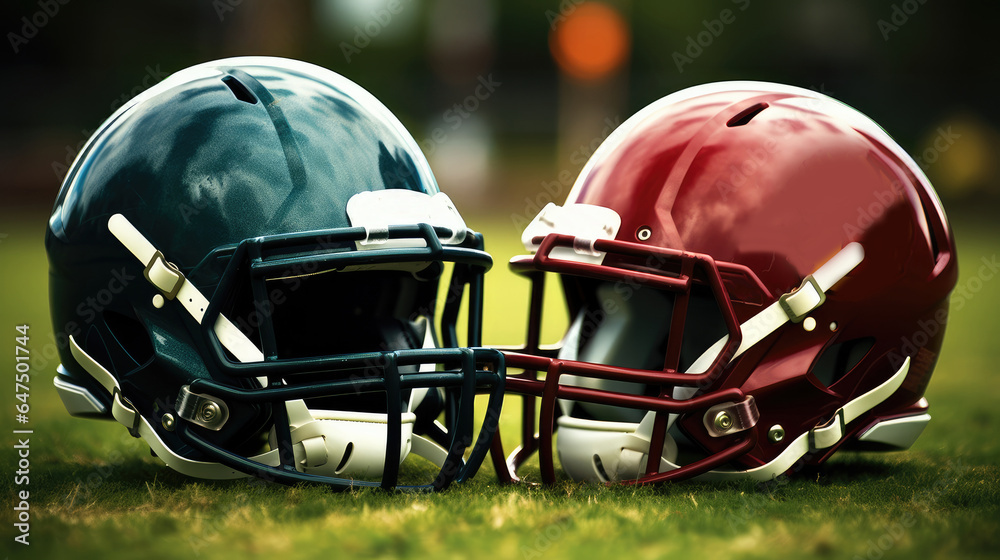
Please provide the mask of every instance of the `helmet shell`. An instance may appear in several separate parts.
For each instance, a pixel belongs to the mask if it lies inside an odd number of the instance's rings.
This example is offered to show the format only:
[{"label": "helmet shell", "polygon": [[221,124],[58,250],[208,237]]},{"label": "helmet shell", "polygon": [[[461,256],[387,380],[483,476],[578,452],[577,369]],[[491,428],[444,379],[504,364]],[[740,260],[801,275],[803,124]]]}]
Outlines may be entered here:
[{"label": "helmet shell", "polygon": [[[758,447],[743,460],[747,467],[768,461],[782,449],[765,438],[768,427],[778,423],[793,437],[815,426],[848,401],[887,380],[909,355],[914,360],[902,388],[871,414],[885,416],[927,407],[921,400],[943,340],[949,294],[958,279],[954,239],[939,199],[919,166],[873,121],[846,105],[809,90],[760,82],[727,82],[691,88],[657,101],[618,128],[587,163],[566,201],[614,208],[623,220],[616,239],[708,255],[717,261],[746,266],[767,291],[755,293],[754,283],[725,278],[732,305],[741,323],[792,290],[850,241],[862,244],[865,260],[828,294],[827,302],[811,314],[818,326],[812,331],[787,325],[732,362],[713,390],[735,387],[755,396],[760,413]],[[737,438],[708,438],[700,417],[681,418],[680,426],[710,452],[720,451]],[[816,373],[825,351],[846,353],[832,377]],[[855,431],[867,423],[859,419]]]},{"label": "helmet shell", "polygon": [[[108,218],[120,213],[211,300],[238,245],[246,240],[351,228],[346,205],[356,193],[400,188],[433,195],[439,191],[428,163],[414,140],[392,113],[364,89],[336,73],[304,62],[265,57],[244,57],[214,61],[179,71],[120,107],[92,136],[71,167],[53,208],[45,240],[49,261],[50,308],[62,363],[60,375],[89,390],[110,410],[110,396],[75,360],[69,349],[69,336],[117,379],[126,398],[155,427],[181,387],[200,379],[248,390],[261,388],[254,376],[230,376],[211,355],[204,333],[180,305],[169,304],[159,309],[153,302],[159,291],[143,278],[143,266],[108,230]],[[273,423],[270,402],[240,402],[221,431],[209,434],[213,443],[234,452],[250,454]],[[438,280],[436,276],[415,289],[414,307],[433,313]],[[197,462],[210,459],[167,430],[159,434],[174,452]],[[324,248],[333,251],[355,249],[351,244]],[[334,333],[350,325],[322,325]],[[490,261],[487,254],[475,249],[476,259]],[[408,347],[421,349],[423,338]]]}]

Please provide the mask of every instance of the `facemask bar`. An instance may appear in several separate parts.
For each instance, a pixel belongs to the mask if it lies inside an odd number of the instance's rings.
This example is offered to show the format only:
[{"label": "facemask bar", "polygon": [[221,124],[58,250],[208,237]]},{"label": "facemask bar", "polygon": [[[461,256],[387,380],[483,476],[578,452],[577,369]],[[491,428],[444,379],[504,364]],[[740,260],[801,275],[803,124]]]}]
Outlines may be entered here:
[{"label": "facemask bar", "polygon": [[[756,442],[754,430],[749,430],[744,438],[723,452],[667,472],[658,473],[669,414],[701,411],[724,402],[742,401],[746,396],[738,389],[710,392],[684,400],[673,399],[673,386],[687,386],[702,390],[715,384],[742,341],[741,329],[714,259],[705,255],[615,240],[595,240],[584,249],[606,253],[603,265],[551,258],[552,249],[563,247],[581,250],[579,237],[561,234],[551,234],[532,240],[540,246],[532,258],[511,262],[512,269],[526,272],[532,281],[527,343],[522,353],[507,352],[507,365],[525,370],[523,374],[507,377],[507,392],[523,394],[522,445],[505,459],[499,432],[495,435],[492,450],[494,465],[502,482],[518,481],[516,471],[534,451],[541,449],[539,456],[542,480],[547,484],[554,483],[553,435],[559,410],[556,400],[563,399],[655,411],[655,419],[644,477],[624,483],[643,483],[692,476],[708,471],[752,449]],[[651,371],[559,359],[551,352],[541,349],[539,344],[545,271],[641,285],[676,293],[670,325],[663,371]],[[702,373],[685,373],[677,371],[692,282],[707,284],[717,302],[728,332],[728,339],[716,357]],[[632,395],[558,384],[563,374],[636,383],[659,387],[659,396]],[[608,263],[610,256],[647,258],[641,271]],[[535,429],[535,397],[542,397],[538,434]],[[546,379],[539,380],[537,371],[545,371]]]},{"label": "facemask bar", "polygon": [[[347,487],[381,487],[385,489],[420,490],[441,490],[453,482],[461,482],[473,476],[484,458],[491,438],[496,428],[503,395],[503,357],[498,351],[482,348],[455,348],[428,350],[410,350],[352,355],[337,358],[338,364],[346,368],[363,367],[375,360],[381,360],[383,375],[378,378],[352,378],[304,386],[284,386],[274,383],[269,388],[252,391],[245,391],[202,378],[191,383],[191,391],[208,393],[231,402],[256,403],[272,403],[276,412],[283,411],[285,401],[335,395],[381,391],[387,394],[387,434],[385,466],[381,483],[369,481],[343,479],[300,472],[294,467],[294,456],[287,415],[276,416],[280,464],[276,466],[266,465],[231,452],[213,444],[195,432],[188,423],[178,427],[178,433],[185,442],[232,468],[264,479],[289,484],[300,482],[317,482]],[[436,479],[428,485],[397,486],[402,412],[398,396],[403,390],[441,386],[447,391],[458,390],[457,421],[452,423],[447,457]],[[473,444],[474,398],[480,391],[490,394],[485,420],[468,460],[463,460],[464,451]],[[401,374],[398,367],[431,363],[453,364],[460,359],[462,371]],[[322,364],[316,363],[316,368],[322,372]]]},{"label": "facemask bar", "polygon": [[[310,481],[345,487],[366,486],[397,487],[399,465],[403,390],[427,387],[444,387],[447,394],[446,413],[449,441],[443,441],[440,432],[435,438],[449,453],[437,478],[431,484],[398,487],[417,490],[439,489],[472,476],[481,464],[496,426],[503,395],[504,361],[499,351],[481,348],[458,348],[455,325],[464,285],[469,285],[468,346],[481,345],[483,275],[492,263],[479,234],[469,235],[456,246],[443,246],[438,236],[448,239],[452,231],[423,224],[392,226],[378,234],[389,239],[421,239],[426,246],[353,251],[353,245],[369,238],[368,229],[357,227],[247,239],[238,245],[201,322],[201,331],[215,366],[226,376],[266,379],[268,385],[262,389],[242,389],[206,379],[194,380],[189,388],[195,393],[205,393],[232,403],[271,403],[280,459],[278,466],[266,465],[221,448],[199,435],[187,422],[181,422],[176,431],[185,442],[231,468],[266,479],[287,483]],[[332,271],[413,265],[413,271],[440,261],[456,263],[450,287],[460,295],[448,299],[442,314],[442,331],[450,348],[369,352],[283,360],[278,357],[271,314],[266,312],[260,326],[264,361],[238,362],[229,357],[214,326],[241,276],[249,273],[256,309],[270,309],[264,280],[307,263]],[[309,474],[297,471],[285,401],[383,390],[386,394],[387,436],[382,483]],[[381,375],[301,385],[285,385],[285,380],[302,374],[372,369],[380,370]],[[475,393],[489,393],[488,415],[468,461],[462,459],[464,451],[471,445]],[[416,366],[435,363],[460,371],[400,373],[400,366]]]}]

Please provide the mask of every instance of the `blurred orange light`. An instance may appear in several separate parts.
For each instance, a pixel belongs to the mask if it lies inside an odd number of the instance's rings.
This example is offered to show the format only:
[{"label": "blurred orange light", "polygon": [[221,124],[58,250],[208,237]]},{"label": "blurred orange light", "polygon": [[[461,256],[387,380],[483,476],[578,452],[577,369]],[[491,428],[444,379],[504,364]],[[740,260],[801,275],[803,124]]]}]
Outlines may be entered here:
[{"label": "blurred orange light", "polygon": [[550,48],[552,55],[563,72],[573,77],[584,80],[596,80],[606,76],[618,68],[627,57],[630,49],[630,36],[626,23],[619,12],[606,4],[594,2],[587,2],[579,5],[558,22],[550,36]]}]

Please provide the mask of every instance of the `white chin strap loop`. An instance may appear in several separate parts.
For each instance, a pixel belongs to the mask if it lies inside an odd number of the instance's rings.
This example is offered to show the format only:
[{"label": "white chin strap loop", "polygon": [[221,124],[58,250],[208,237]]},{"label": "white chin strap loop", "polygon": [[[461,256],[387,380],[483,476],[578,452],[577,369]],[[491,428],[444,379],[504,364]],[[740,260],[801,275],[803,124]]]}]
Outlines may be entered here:
[{"label": "white chin strap loop", "polygon": [[[384,470],[388,423],[386,414],[343,411],[309,410],[301,399],[285,402],[289,420],[296,466],[299,471],[343,478],[379,478]],[[95,359],[85,352],[71,335],[70,350],[77,362],[113,396],[112,416],[135,436],[144,439],[156,455],[174,470],[190,476],[208,479],[229,479],[250,476],[216,462],[194,461],[178,455],[162,441],[154,428],[122,394],[118,380]],[[207,298],[173,265],[121,214],[115,214],[108,221],[109,230],[146,268],[143,275],[162,293],[158,297],[179,302],[200,325],[209,302]],[[400,462],[413,452],[442,468],[449,453],[436,443],[412,432],[416,417],[413,412],[429,389],[416,389],[411,392],[408,406],[401,419]],[[220,313],[213,328],[221,344],[241,362],[263,362],[262,351],[227,318]],[[270,466],[280,465],[275,435],[272,429],[270,451],[248,458],[253,461]],[[429,325],[424,325],[424,348],[436,347]],[[420,372],[434,371],[435,363],[425,363],[420,366]],[[268,384],[267,378],[257,378],[264,387]],[[450,201],[441,199],[442,205]]]},{"label": "white chin strap loop", "polygon": [[[563,415],[558,419],[559,430],[557,448],[563,469],[574,479],[598,482],[637,478],[644,473],[655,413],[650,410],[639,423],[587,420]],[[853,241],[802,281],[799,288],[781,296],[772,304],[740,325],[742,341],[731,361],[789,322],[799,322],[826,301],[826,292],[853,270],[864,258],[863,246]],[[887,399],[901,384],[909,368],[909,358],[887,382],[844,405],[828,424],[819,426],[802,435],[790,444],[780,456],[768,464],[748,471],[713,471],[698,478],[711,478],[717,474],[724,478],[750,477],[761,480],[771,478],[785,471],[808,452],[831,447],[842,439],[846,430],[845,425]],[[690,374],[704,373],[723,349],[728,339],[728,334],[704,352],[686,371]],[[677,447],[669,433],[665,440],[660,472],[676,468]],[[693,396],[698,389],[692,387],[676,387],[673,396],[676,400],[685,400]],[[678,416],[671,413],[668,417],[668,431]]]},{"label": "white chin strap loop", "polygon": [[[108,227],[112,234],[146,267],[144,274],[148,281],[161,291],[165,299],[178,301],[197,323],[201,324],[209,303],[208,299],[171,264],[122,214],[115,214],[109,219]],[[259,362],[264,360],[263,353],[242,331],[220,313],[213,328],[221,344],[241,362]]]}]

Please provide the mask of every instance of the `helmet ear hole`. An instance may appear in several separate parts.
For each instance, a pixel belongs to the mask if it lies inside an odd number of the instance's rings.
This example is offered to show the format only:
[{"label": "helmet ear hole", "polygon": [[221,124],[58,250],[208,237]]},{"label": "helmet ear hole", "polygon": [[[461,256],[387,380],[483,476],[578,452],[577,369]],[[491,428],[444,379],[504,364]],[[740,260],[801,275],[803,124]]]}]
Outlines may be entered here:
[{"label": "helmet ear hole", "polygon": [[[154,348],[144,325],[135,317],[109,310],[104,310],[102,316],[105,324],[113,339],[112,341],[106,341],[106,345],[116,343],[133,363],[122,369],[123,372],[146,363],[153,358]],[[117,367],[125,356],[120,356],[120,352],[115,352],[108,350]]]},{"label": "helmet ear hole", "polygon": [[863,337],[833,344],[822,353],[812,369],[812,373],[824,387],[829,388],[855,368],[860,361],[867,355],[873,346],[875,341],[874,337]]}]

